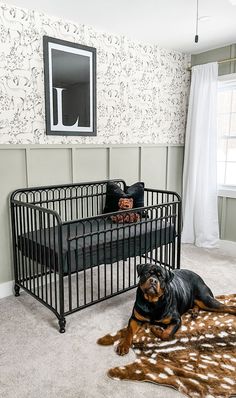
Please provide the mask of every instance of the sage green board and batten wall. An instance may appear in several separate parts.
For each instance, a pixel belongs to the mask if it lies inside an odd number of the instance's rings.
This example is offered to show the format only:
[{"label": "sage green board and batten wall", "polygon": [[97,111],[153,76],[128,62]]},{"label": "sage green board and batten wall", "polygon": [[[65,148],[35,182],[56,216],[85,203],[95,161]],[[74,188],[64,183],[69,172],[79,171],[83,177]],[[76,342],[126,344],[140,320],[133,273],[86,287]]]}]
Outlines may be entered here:
[{"label": "sage green board and batten wall", "polygon": [[220,238],[224,240],[235,241],[236,243],[236,198],[233,198],[225,196],[220,196],[218,199],[218,208],[219,220]]},{"label": "sage green board and batten wall", "polygon": [[[191,65],[193,66],[211,62],[220,61],[227,59],[235,58],[236,56],[236,44],[232,44],[232,45],[227,46],[201,53],[192,55],[191,58]],[[220,77],[220,75],[224,75],[236,72],[236,62],[229,62],[220,64],[219,65],[218,73]]]},{"label": "sage green board and batten wall", "polygon": [[10,229],[10,219],[9,196],[12,191],[18,188],[30,186],[59,184],[83,181],[101,180],[112,178],[124,178],[129,185],[139,180],[144,181],[147,187],[172,190],[181,192],[183,157],[183,146],[121,145],[114,146],[40,145],[0,145],[0,179],[1,183],[0,196],[0,284],[13,279],[13,268]]}]

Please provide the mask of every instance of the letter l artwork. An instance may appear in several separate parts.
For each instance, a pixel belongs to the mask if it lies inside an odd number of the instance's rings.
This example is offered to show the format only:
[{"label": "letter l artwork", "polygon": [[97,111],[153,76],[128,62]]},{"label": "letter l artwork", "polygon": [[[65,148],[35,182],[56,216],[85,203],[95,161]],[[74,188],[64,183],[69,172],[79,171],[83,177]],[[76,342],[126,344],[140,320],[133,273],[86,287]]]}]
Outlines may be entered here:
[{"label": "letter l artwork", "polygon": [[59,129],[66,131],[71,131],[71,128],[74,127],[78,127],[79,119],[79,115],[74,125],[69,126],[65,126],[63,123],[62,114],[62,91],[66,89],[62,88],[60,88],[54,87],[57,93],[57,100],[58,120],[57,124],[53,124],[53,127]]}]

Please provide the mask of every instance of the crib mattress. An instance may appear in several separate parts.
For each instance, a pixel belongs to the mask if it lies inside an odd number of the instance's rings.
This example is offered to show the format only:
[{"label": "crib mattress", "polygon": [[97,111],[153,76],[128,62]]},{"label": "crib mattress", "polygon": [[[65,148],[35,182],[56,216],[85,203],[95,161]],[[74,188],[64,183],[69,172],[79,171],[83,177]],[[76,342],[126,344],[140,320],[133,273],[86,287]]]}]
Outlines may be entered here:
[{"label": "crib mattress", "polygon": [[[142,223],[138,223],[126,224],[121,226],[114,223],[110,220],[98,219],[69,224],[62,225],[62,269],[64,274],[77,272],[90,267],[102,264],[109,264],[132,257],[140,256],[168,243],[173,242],[176,236],[175,229],[173,224],[161,222],[156,220],[149,219]],[[55,227],[32,232],[18,236],[18,246],[23,255],[47,267],[55,268],[58,272],[60,255],[58,241],[58,228]],[[80,237],[77,239],[73,238]]]}]

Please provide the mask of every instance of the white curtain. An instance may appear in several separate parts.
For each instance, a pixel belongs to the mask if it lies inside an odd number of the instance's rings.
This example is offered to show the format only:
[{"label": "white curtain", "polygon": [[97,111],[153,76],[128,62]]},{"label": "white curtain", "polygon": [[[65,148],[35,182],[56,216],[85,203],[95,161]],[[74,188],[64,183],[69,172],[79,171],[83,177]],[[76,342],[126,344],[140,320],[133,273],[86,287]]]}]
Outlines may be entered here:
[{"label": "white curtain", "polygon": [[196,66],[192,68],[192,74],[186,133],[183,180],[183,220],[182,243],[191,243],[201,247],[216,247],[218,242],[219,236],[218,214],[217,207],[217,130],[216,126],[217,116],[217,90],[218,64],[214,62],[208,64]]}]

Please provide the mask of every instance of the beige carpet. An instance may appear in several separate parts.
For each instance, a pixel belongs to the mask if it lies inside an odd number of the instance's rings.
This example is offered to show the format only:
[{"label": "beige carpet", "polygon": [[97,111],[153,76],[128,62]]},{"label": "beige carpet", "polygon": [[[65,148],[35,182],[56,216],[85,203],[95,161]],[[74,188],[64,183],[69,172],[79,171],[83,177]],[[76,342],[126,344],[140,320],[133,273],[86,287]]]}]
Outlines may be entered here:
[{"label": "beige carpet", "polygon": [[[65,334],[59,334],[57,330],[57,322],[53,314],[27,294],[22,294],[19,298],[11,297],[0,300],[0,397],[9,398],[111,398],[140,398],[146,396],[165,398],[178,398],[185,396],[169,388],[147,383],[125,381],[119,382],[108,378],[106,374],[107,369],[116,366],[121,366],[134,361],[135,356],[132,351],[125,357],[118,357],[109,347],[101,347],[96,344],[96,340],[109,331],[114,332],[125,326],[133,306],[135,292],[134,290],[67,317],[67,330]],[[218,250],[204,250],[187,245],[183,247],[182,260],[182,266],[193,270],[201,275],[212,289],[215,295],[236,293],[236,257],[227,256],[225,252]]]}]

